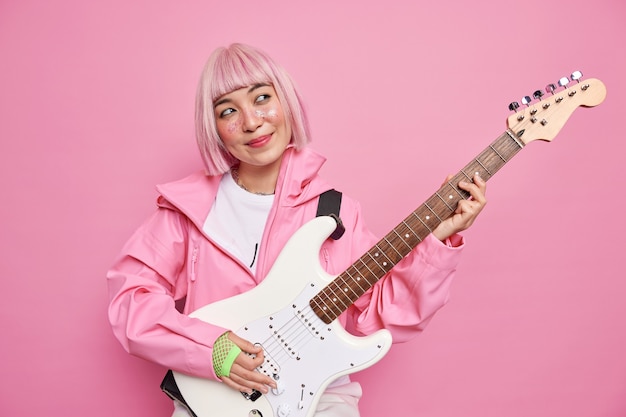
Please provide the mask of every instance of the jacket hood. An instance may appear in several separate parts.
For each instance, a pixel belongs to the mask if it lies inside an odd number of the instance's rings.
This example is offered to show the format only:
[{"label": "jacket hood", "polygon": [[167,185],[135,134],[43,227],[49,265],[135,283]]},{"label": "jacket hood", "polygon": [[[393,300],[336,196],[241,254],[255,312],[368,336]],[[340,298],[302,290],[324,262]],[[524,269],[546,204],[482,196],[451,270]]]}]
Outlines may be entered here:
[{"label": "jacket hood", "polygon": [[[295,207],[317,197],[332,187],[318,176],[319,171],[327,159],[320,154],[307,147],[299,151],[290,146],[285,152],[277,181],[276,198],[279,205]],[[183,213],[191,220],[201,228],[207,216],[215,198],[222,176],[209,176],[203,171],[198,171],[182,179],[173,182],[157,185],[158,196],[157,206],[177,210]]]}]

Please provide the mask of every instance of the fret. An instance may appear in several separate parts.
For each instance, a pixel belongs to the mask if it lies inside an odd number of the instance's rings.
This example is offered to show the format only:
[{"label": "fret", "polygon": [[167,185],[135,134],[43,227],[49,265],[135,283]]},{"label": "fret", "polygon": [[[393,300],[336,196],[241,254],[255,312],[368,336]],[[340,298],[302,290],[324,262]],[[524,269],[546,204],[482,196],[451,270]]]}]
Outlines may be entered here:
[{"label": "fret", "polygon": [[[353,291],[351,287],[344,281],[343,284],[345,285],[339,285],[339,284],[338,280],[333,281],[336,282],[339,290],[337,297],[342,304],[346,307],[346,310],[351,304],[351,299],[349,295],[349,291]],[[338,277],[341,278],[341,275]]]},{"label": "fret", "polygon": [[400,224],[395,230],[396,230],[408,247],[408,251],[412,250],[422,239],[420,237],[407,223],[405,218]]},{"label": "fret", "polygon": [[[385,237],[383,238],[388,245],[402,258],[403,256],[396,248],[395,246],[391,244],[387,238],[388,237]],[[391,262],[394,264],[397,262],[393,261]]]},{"label": "fret", "polygon": [[419,217],[415,211],[411,213],[413,214],[412,215],[418,219],[424,226],[429,232],[433,232],[432,231],[424,221]]},{"label": "fret", "polygon": [[364,267],[367,264],[363,261],[363,257],[359,258],[353,265],[353,269],[355,272],[357,277],[356,279],[350,274],[352,281],[360,280],[364,280],[367,284],[371,286],[371,280],[367,276],[373,278],[374,283],[379,275],[373,273],[370,269],[369,274],[364,272],[361,266],[358,265],[359,261]]},{"label": "fret", "polygon": [[383,262],[383,268],[384,266],[387,272],[391,268],[387,268],[388,264],[387,265],[387,261],[393,266],[393,261],[387,256],[386,252],[382,250],[378,244],[371,249],[371,250],[367,252],[371,256],[372,256],[370,253],[375,250],[374,257],[375,258],[379,256],[378,254],[381,254],[388,260]]},{"label": "fret", "polygon": [[479,164],[480,164],[483,169],[488,173],[490,177],[493,175],[478,159],[474,160]]},{"label": "fret", "polygon": [[375,277],[376,275],[369,267],[366,262],[365,263],[361,257],[359,260],[364,267],[369,271],[370,275]]},{"label": "fret", "polygon": [[[328,314],[329,310],[333,315],[335,314],[326,302],[327,297],[315,297],[311,299],[310,305],[312,309],[317,312],[316,314],[321,318],[323,317],[319,313],[320,312],[325,315],[328,315],[329,318],[333,316]],[[323,290],[319,293],[324,296],[325,290]],[[339,310],[339,314],[342,312]],[[321,302],[321,307],[320,305]]]},{"label": "fret", "polygon": [[[485,180],[490,178],[489,174],[483,169],[482,170],[480,166],[473,165],[475,164],[471,164],[461,171],[470,181],[473,181],[473,177],[474,175],[478,175]],[[473,173],[471,176],[467,174],[466,175],[466,171],[469,171]]]},{"label": "fret", "polygon": [[348,300],[352,300],[352,298],[349,294],[348,290],[352,292],[356,297],[354,300],[355,300],[361,295],[354,291],[352,287],[351,283],[354,283],[354,280],[351,280],[347,281],[343,275],[339,275],[336,281],[341,281],[342,283],[341,287],[342,289],[342,293],[341,291],[342,296],[345,296]]},{"label": "fret", "polygon": [[424,203],[424,206],[429,209],[431,213],[435,215],[436,218],[437,216],[438,221],[441,222],[443,221],[431,207],[426,203]]},{"label": "fret", "polygon": [[[342,292],[341,288],[336,280],[334,280],[326,287],[331,294],[331,298],[330,299],[335,307],[339,307],[340,308],[341,307],[337,305],[337,301],[341,302],[346,310],[350,306],[343,303],[342,296],[341,297]],[[331,284],[335,286],[335,289],[331,289],[330,286]],[[341,312],[344,309],[340,309]],[[336,291],[339,290],[338,292]]]},{"label": "fret", "polygon": [[461,170],[460,173],[462,173],[464,177],[465,176],[468,181],[473,182],[473,175],[472,177],[468,176],[465,172],[465,170]]},{"label": "fret", "polygon": [[[381,274],[385,274],[387,273],[387,269],[383,268],[373,256],[368,252],[363,256],[362,256],[360,260],[367,268],[370,272],[371,272],[372,276],[378,276],[378,274],[371,270],[369,266],[367,265],[372,265],[373,268],[375,264],[378,270],[379,269]],[[365,259],[366,257],[370,259],[366,263]]]},{"label": "fret", "polygon": [[432,209],[440,223],[447,218],[453,212],[456,207],[450,207],[439,194],[440,190],[432,195],[430,199],[427,200],[428,207]]},{"label": "fret", "polygon": [[415,238],[419,241],[423,240],[422,239],[419,235],[406,221],[408,219],[406,219],[402,221],[402,224],[404,224]]},{"label": "fret", "polygon": [[505,134],[509,136],[519,147],[520,149],[524,147],[524,144],[518,140],[518,139],[513,132],[508,129],[505,132]]},{"label": "fret", "polygon": [[[449,182],[446,184],[451,188],[453,192],[456,192],[461,199],[465,199],[469,198],[470,194],[470,193],[453,185]],[[474,182],[472,181],[470,180],[470,182]],[[454,181],[457,182],[459,181]]]},{"label": "fret", "polygon": [[[362,277],[357,277],[357,279],[355,279],[349,274],[351,280],[359,287],[360,293],[361,295],[364,294],[369,287],[365,288],[362,287],[359,282],[361,278]],[[365,278],[365,280],[369,285],[369,283]]]},{"label": "fret", "polygon": [[503,157],[502,156],[492,145],[490,145],[490,147],[496,155],[497,154],[502,160],[502,161],[506,163],[508,161]]},{"label": "fret", "polygon": [[449,203],[437,192],[434,194],[447,206],[450,211],[451,211],[455,210],[447,204]]},{"label": "fret", "polygon": [[[346,309],[348,308],[348,305],[347,305],[340,299],[339,298],[335,291],[327,287],[329,289],[326,291],[326,295],[328,298],[329,303],[330,301],[330,311],[332,314],[337,316]],[[341,302],[344,306],[343,309],[337,302],[337,301]]]},{"label": "fret", "polygon": [[384,262],[383,265],[380,264],[377,258],[379,255],[380,251],[376,251],[373,255],[371,249],[370,251],[366,252],[367,253],[363,256],[367,255],[381,270],[385,272],[388,271],[383,266],[387,264]]},{"label": "fret", "polygon": [[393,229],[393,233],[395,233],[403,244],[410,250],[413,248],[412,246],[408,244],[402,236],[398,233],[397,228],[395,229]]},{"label": "fret", "polygon": [[420,218],[424,219],[425,221],[428,225],[428,229],[431,231],[433,230],[439,225],[440,221],[436,216],[432,216],[432,211],[425,206],[427,205],[423,205],[417,209],[416,212],[420,214]]}]

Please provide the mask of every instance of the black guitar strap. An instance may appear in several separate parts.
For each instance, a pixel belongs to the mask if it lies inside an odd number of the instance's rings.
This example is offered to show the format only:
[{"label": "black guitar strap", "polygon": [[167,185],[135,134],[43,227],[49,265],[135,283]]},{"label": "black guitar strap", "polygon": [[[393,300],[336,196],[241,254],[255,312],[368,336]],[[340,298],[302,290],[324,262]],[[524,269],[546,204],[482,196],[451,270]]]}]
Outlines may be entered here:
[{"label": "black guitar strap", "polygon": [[160,386],[161,390],[173,400],[178,401],[181,405],[185,407],[188,412],[194,417],[198,417],[189,406],[186,402],[181,393],[178,387],[173,374],[173,370],[168,370]]},{"label": "black guitar strap", "polygon": [[[342,193],[332,189],[321,194],[319,198],[316,217],[323,216],[330,216],[336,221],[337,225],[336,230],[329,236],[334,240],[338,240],[344,234],[345,229],[339,217],[342,197]],[[160,386],[161,390],[172,399],[177,401],[186,408],[193,417],[198,416],[190,409],[177,385],[172,371],[168,370]]]},{"label": "black guitar strap", "polygon": [[345,229],[340,218],[340,210],[342,197],[342,193],[334,189],[330,189],[319,196],[318,207],[316,216],[331,216],[336,221],[337,225],[336,229],[330,236],[333,240],[337,240],[345,233]]}]

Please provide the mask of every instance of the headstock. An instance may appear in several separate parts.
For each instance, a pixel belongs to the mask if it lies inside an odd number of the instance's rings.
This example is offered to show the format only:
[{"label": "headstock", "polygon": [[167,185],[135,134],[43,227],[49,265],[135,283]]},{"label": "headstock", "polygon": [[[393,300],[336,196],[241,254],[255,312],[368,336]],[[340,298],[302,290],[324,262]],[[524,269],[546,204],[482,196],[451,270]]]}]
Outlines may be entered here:
[{"label": "headstock", "polygon": [[[592,107],[602,103],[606,95],[606,87],[599,79],[590,79],[581,82],[582,75],[581,71],[576,71],[569,77],[563,77],[558,82],[558,86],[554,84],[548,84],[544,91],[540,90],[534,91],[532,100],[529,96],[523,97],[522,104],[526,107],[522,107],[516,102],[510,103],[509,109],[516,112],[507,119],[507,125],[510,131],[525,145],[534,140],[542,140],[551,141],[559,132],[573,112],[580,106],[587,107]],[[576,82],[569,86],[570,80]],[[561,91],[557,92],[560,87]]]}]

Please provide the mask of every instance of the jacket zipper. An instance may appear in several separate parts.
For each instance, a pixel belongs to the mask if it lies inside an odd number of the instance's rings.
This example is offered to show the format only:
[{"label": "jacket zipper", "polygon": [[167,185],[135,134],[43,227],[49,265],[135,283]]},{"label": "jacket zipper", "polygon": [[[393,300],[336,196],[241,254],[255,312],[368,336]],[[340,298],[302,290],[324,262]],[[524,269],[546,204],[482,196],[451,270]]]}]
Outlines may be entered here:
[{"label": "jacket zipper", "polygon": [[194,246],[191,259],[191,281],[195,283],[196,277],[196,265],[198,258],[198,246]]}]

